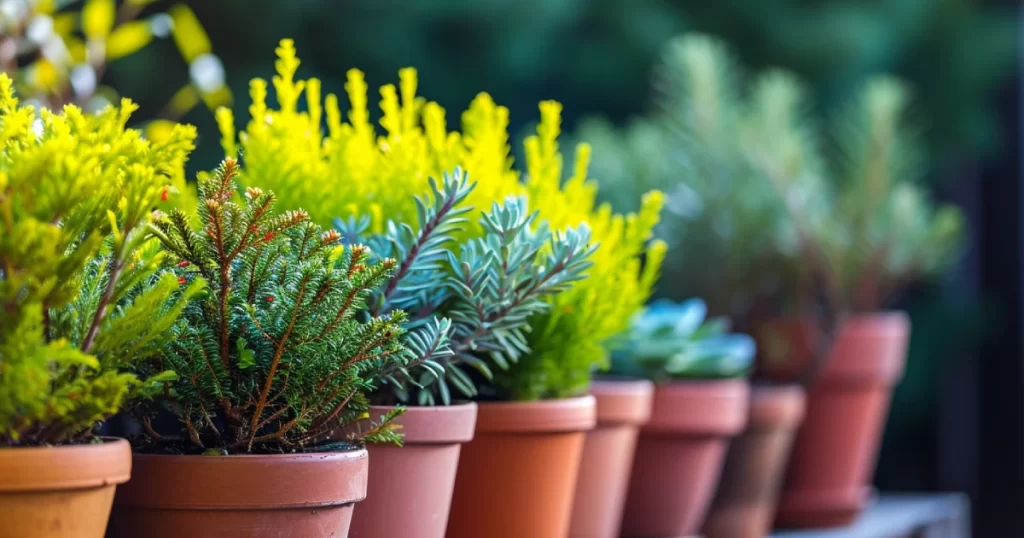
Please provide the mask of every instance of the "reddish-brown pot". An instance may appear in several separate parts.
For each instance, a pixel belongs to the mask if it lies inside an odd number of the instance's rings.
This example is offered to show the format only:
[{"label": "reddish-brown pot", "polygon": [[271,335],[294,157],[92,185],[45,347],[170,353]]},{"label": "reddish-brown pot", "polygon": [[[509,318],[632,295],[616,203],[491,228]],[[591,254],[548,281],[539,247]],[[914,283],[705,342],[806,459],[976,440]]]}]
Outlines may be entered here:
[{"label": "reddish-brown pot", "polygon": [[367,452],[362,449],[344,452],[269,455],[193,456],[135,454],[133,478],[117,492],[107,538],[218,538],[230,536],[257,538],[301,537],[306,538],[347,538],[354,504],[366,496],[368,461]]},{"label": "reddish-brown pot", "polygon": [[650,422],[642,428],[636,451],[621,533],[622,537],[674,537],[692,535],[698,532],[713,496],[730,439],[744,429],[748,412],[749,386],[745,379],[676,381],[656,386]]},{"label": "reddish-brown pot", "polygon": [[[370,445],[368,449],[370,458],[370,469],[367,498],[356,507],[350,532],[351,538],[444,538],[450,509],[453,489],[462,445],[473,438],[478,406],[474,403],[464,403],[450,406],[410,407],[393,422],[402,426],[405,441],[402,447],[390,445]],[[370,417],[375,420],[394,408],[373,406]]]},{"label": "reddish-brown pot", "polygon": [[776,386],[764,385],[754,386],[752,390],[747,429],[731,443],[715,498],[703,528],[705,538],[763,538],[771,529],[777,502],[793,440],[804,416],[806,399],[802,388],[793,384]]},{"label": "reddish-brown pot", "polygon": [[[788,527],[817,527],[840,526],[851,523],[865,507],[871,496],[870,484],[893,389],[903,373],[910,330],[910,320],[903,311],[847,317],[839,329],[830,355],[808,394],[807,413],[794,445],[776,520],[777,525]],[[760,350],[758,370],[763,377],[779,381],[793,381],[810,361],[815,335],[813,323],[797,320],[781,320],[759,325],[756,331]]]},{"label": "reddish-brown pot", "polygon": [[597,427],[587,433],[577,483],[569,536],[573,538],[614,538],[618,535],[639,429],[649,420],[653,395],[653,383],[645,380],[597,380],[592,383],[590,393],[596,398],[597,412]]},{"label": "reddish-brown pot", "polygon": [[107,525],[116,486],[129,480],[132,464],[131,451],[128,442],[122,439],[105,438],[103,443],[44,447],[0,448],[0,538],[102,538]]},{"label": "reddish-brown pot", "polygon": [[595,399],[590,395],[577,398],[528,402],[479,403],[476,437],[463,447],[449,520],[447,538],[564,538],[568,534],[573,498],[585,433],[595,426]]}]

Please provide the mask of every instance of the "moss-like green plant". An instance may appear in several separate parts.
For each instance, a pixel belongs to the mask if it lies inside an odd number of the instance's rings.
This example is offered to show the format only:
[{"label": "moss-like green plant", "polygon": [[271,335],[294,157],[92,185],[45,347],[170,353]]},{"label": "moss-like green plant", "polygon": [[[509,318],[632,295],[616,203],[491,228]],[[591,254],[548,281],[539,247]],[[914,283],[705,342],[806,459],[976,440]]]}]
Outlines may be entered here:
[{"label": "moss-like green plant", "polygon": [[[511,165],[507,109],[497,105],[487,94],[479,94],[461,117],[461,132],[448,130],[443,108],[416,95],[417,75],[411,68],[400,71],[400,84],[381,87],[381,133],[370,121],[366,81],[360,71],[350,70],[346,87],[350,107],[345,117],[334,94],[322,98],[318,79],[296,80],[299,63],[292,41],[285,40],[278,49],[277,74],[272,80],[279,108],[267,107],[268,82],[256,78],[251,85],[251,117],[244,132],[236,134],[233,117],[225,108],[218,111],[225,151],[231,156],[241,150],[246,162],[245,184],[277,190],[292,204],[308,208],[315,221],[330,222],[332,218],[367,217],[369,232],[382,233],[388,220],[411,226],[418,222],[416,199],[430,192],[428,178],[439,178],[459,165],[477,184],[465,201],[478,215],[510,196],[526,196],[530,210],[553,231],[586,225],[597,250],[591,257],[587,277],[564,292],[547,296],[549,308],[530,317],[526,340],[530,350],[504,372],[496,372],[491,394],[499,398],[530,399],[576,395],[585,391],[593,368],[607,364],[608,350],[652,292],[665,247],[660,242],[648,243],[662,204],[661,193],[650,192],[636,214],[619,214],[596,202],[596,185],[588,179],[589,146],[578,146],[571,179],[562,182],[563,157],[558,145],[561,106],[554,102],[542,102],[538,133],[526,141],[525,179]],[[477,218],[472,218],[460,238],[480,237],[484,232]],[[325,135],[319,127],[324,119],[328,128]],[[298,107],[305,93],[305,112]]]},{"label": "moss-like green plant", "polygon": [[[275,195],[252,187],[239,197],[236,192],[237,163],[229,158],[215,174],[199,178],[199,226],[194,227],[189,216],[177,209],[154,224],[156,234],[173,259],[175,272],[184,283],[204,279],[210,292],[190,302],[172,332],[173,340],[150,367],[177,371],[178,379],[166,383],[163,395],[154,400],[155,407],[176,417],[182,435],[167,434],[152,426],[153,411],[144,404],[135,413],[155,446],[146,449],[190,452],[211,450],[232,453],[303,451],[341,433],[342,428],[363,418],[368,406],[367,394],[374,389],[382,372],[416,359],[401,345],[405,313],[399,310],[362,321],[356,316],[367,307],[367,299],[388,280],[397,265],[393,258],[370,264],[371,254],[366,246],[342,247],[339,233],[313,224],[304,211],[294,210],[274,215]],[[396,442],[401,437],[388,423],[398,410],[351,439]]]},{"label": "moss-like green plant", "polygon": [[140,379],[130,372],[132,364],[160,352],[170,339],[168,329],[198,284],[177,292],[179,282],[171,275],[155,276],[162,260],[145,230],[153,209],[166,199],[169,180],[181,174],[195,134],[191,127],[177,126],[168,140],[160,144],[146,141],[138,131],[124,128],[135,106],[127,101],[92,116],[71,105],[59,113],[17,105],[12,80],[0,73],[0,446],[73,442],[88,437],[95,423],[119,411],[128,395],[146,396],[167,373],[154,370],[152,379]]},{"label": "moss-like green plant", "polygon": [[[886,77],[873,78],[844,110],[832,115],[823,128],[808,115],[811,107],[798,80],[782,71],[767,71],[747,83],[723,44],[708,37],[691,35],[669,43],[658,77],[658,109],[651,118],[639,120],[624,142],[605,128],[590,128],[580,136],[597,135],[602,148],[613,145],[638,151],[642,137],[657,139],[662,165],[645,164],[647,182],[669,193],[670,225],[661,230],[664,237],[681,237],[671,267],[682,271],[668,275],[677,282],[694,283],[683,291],[713,298],[713,310],[747,316],[754,310],[808,310],[823,301],[832,312],[871,311],[884,307],[905,284],[938,274],[956,257],[961,239],[962,217],[953,206],[933,207],[918,181],[923,170],[919,136],[903,121],[910,95],[897,80]],[[624,198],[638,161],[657,157],[646,153],[598,164],[598,174],[615,199]]]},{"label": "moss-like green plant", "polygon": [[751,372],[756,347],[753,338],[743,334],[729,334],[729,320],[723,317],[706,319],[707,307],[701,299],[691,299],[678,304],[665,301],[656,302],[634,319],[627,344],[622,351],[613,355],[613,373],[643,377],[656,381],[666,381],[672,379],[711,379],[741,377]]},{"label": "moss-like green plant", "polygon": [[[409,346],[423,360],[401,369],[388,378],[399,401],[409,400],[409,388],[419,388],[419,404],[451,403],[451,387],[468,399],[478,395],[476,384],[463,368],[475,369],[487,379],[493,379],[492,364],[504,371],[531,352],[527,338],[531,319],[551,308],[545,298],[564,292],[584,276],[594,249],[587,245],[588,231],[585,227],[552,233],[544,223],[536,223],[537,212],[529,212],[524,198],[511,198],[480,215],[481,236],[457,243],[455,237],[467,221],[463,216],[473,209],[464,203],[474,186],[459,168],[439,186],[431,179],[431,197],[419,199],[419,227],[415,230],[407,224],[388,223],[387,232],[370,238],[369,244],[376,252],[399,260],[399,266],[380,295],[372,303],[371,312],[384,312],[401,307],[411,313],[410,325],[420,328],[408,334]],[[359,232],[367,226],[367,221],[342,223],[338,226],[347,240],[358,240]],[[440,354],[433,351],[447,342],[451,352]]]}]

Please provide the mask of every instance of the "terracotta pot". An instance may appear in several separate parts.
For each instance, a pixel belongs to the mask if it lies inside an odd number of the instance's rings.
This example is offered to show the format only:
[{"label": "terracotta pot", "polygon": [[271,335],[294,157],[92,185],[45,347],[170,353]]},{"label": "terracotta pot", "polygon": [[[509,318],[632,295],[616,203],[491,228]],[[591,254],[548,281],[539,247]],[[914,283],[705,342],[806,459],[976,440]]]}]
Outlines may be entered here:
[{"label": "terracotta pot", "polygon": [[304,538],[347,538],[354,504],[366,496],[368,461],[367,452],[361,449],[345,452],[266,455],[200,456],[152,455],[138,454],[134,456],[135,475],[117,492],[108,538],[218,538],[232,536],[259,538],[300,536]]},{"label": "terracotta pot", "polygon": [[[851,523],[867,505],[872,495],[870,486],[893,388],[902,376],[910,330],[910,318],[903,312],[848,317],[839,329],[830,357],[809,392],[806,417],[795,442],[776,521],[777,525],[789,527],[818,527],[841,526]],[[776,380],[794,380],[809,361],[815,332],[812,323],[798,320],[780,320],[757,327],[760,352],[758,370],[765,377]]]},{"label": "terracotta pot", "polygon": [[[367,497],[355,510],[350,534],[351,538],[444,538],[462,443],[468,442],[473,438],[478,407],[474,402],[449,406],[410,407],[394,422],[401,425],[404,437],[404,446],[382,445],[370,445],[368,449],[370,457],[370,469]],[[374,420],[394,408],[373,406],[371,416]]]},{"label": "terracotta pot", "polygon": [[793,440],[804,416],[806,399],[803,389],[796,385],[769,386],[763,384],[752,389],[747,429],[731,443],[715,498],[703,528],[706,538],[763,538],[771,529],[777,502]]},{"label": "terracotta pot", "polygon": [[123,439],[105,438],[103,443],[44,447],[0,448],[0,538],[102,538],[107,525],[116,486],[129,480],[132,464],[130,445]]},{"label": "terracotta pot", "polygon": [[715,490],[730,438],[742,431],[747,419],[749,386],[744,379],[676,381],[656,386],[650,421],[641,431],[634,462],[621,533],[623,537],[675,537],[695,534],[699,531]]},{"label": "terracotta pot", "polygon": [[592,383],[590,393],[596,398],[597,414],[597,427],[587,433],[577,483],[569,535],[574,538],[614,538],[618,536],[639,428],[649,420],[653,398],[653,383],[645,380],[597,380]]},{"label": "terracotta pot", "polygon": [[595,426],[595,399],[590,395],[578,398],[529,402],[480,403],[475,438],[463,447],[449,520],[447,538],[564,538],[568,534],[573,498],[585,433]]}]

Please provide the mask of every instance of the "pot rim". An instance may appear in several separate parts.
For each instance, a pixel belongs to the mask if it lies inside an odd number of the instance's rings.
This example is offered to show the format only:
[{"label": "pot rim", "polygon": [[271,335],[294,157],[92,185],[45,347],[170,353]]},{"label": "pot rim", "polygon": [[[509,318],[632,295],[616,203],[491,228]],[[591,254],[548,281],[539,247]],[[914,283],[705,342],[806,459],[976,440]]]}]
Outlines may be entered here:
[{"label": "pot rim", "polygon": [[643,433],[693,436],[734,436],[745,428],[748,418],[750,390],[747,378],[729,378],[702,380],[674,380],[656,385],[650,421],[643,428]]},{"label": "pot rim", "polygon": [[12,447],[0,449],[0,493],[8,493],[96,488],[125,483],[131,477],[132,459],[130,444],[124,439],[112,437],[100,437],[103,443],[90,443],[33,447]]},{"label": "pot rim", "polygon": [[577,397],[549,400],[502,402],[479,402],[477,423],[476,428],[477,433],[538,433],[581,432],[593,429],[596,424],[596,400],[591,394]]},{"label": "pot rim", "polygon": [[627,378],[613,379],[603,378],[593,380],[589,391],[596,399],[598,424],[624,424],[641,425],[647,422],[650,418],[654,392],[654,383],[644,379]]},{"label": "pot rim", "polygon": [[[813,382],[815,388],[825,383],[833,388],[868,385],[896,385],[903,375],[911,328],[911,319],[905,311],[893,310],[848,315],[843,321],[827,360]],[[754,323],[755,333],[774,334],[788,346],[783,356],[778,350],[770,354],[760,349],[757,361],[757,375],[773,382],[795,382],[810,363],[810,348],[814,333],[812,316],[766,318]],[[863,346],[875,346],[870,353],[864,353]]]},{"label": "pot rim", "polygon": [[793,429],[801,425],[806,411],[806,392],[801,386],[793,384],[767,385],[757,384],[751,387],[749,429]]},{"label": "pot rim", "polygon": [[[402,426],[399,431],[404,437],[404,444],[441,444],[466,443],[473,439],[476,428],[478,406],[476,402],[460,401],[447,406],[406,406],[403,414],[396,418],[394,423]],[[370,420],[376,420],[397,406],[370,406]]]},{"label": "pot rim", "polygon": [[[342,505],[360,501],[366,497],[368,466],[368,454],[364,447],[355,450],[293,454],[237,455],[216,456],[194,455],[134,454],[135,476],[116,492],[115,505],[164,509],[209,510],[272,509]],[[238,487],[240,475],[259,476],[259,481],[272,487]],[[225,485],[235,486],[225,495]]]}]

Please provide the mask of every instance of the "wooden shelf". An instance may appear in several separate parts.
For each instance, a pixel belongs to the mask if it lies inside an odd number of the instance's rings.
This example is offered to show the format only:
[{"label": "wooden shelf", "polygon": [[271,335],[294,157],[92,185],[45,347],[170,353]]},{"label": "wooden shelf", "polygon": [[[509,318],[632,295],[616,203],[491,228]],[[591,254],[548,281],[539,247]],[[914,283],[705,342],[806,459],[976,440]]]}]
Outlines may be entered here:
[{"label": "wooden shelf", "polygon": [[883,496],[849,528],[821,530],[777,531],[771,538],[971,538],[971,533],[969,501],[965,495],[955,494],[916,495],[912,494],[888,494]]}]

